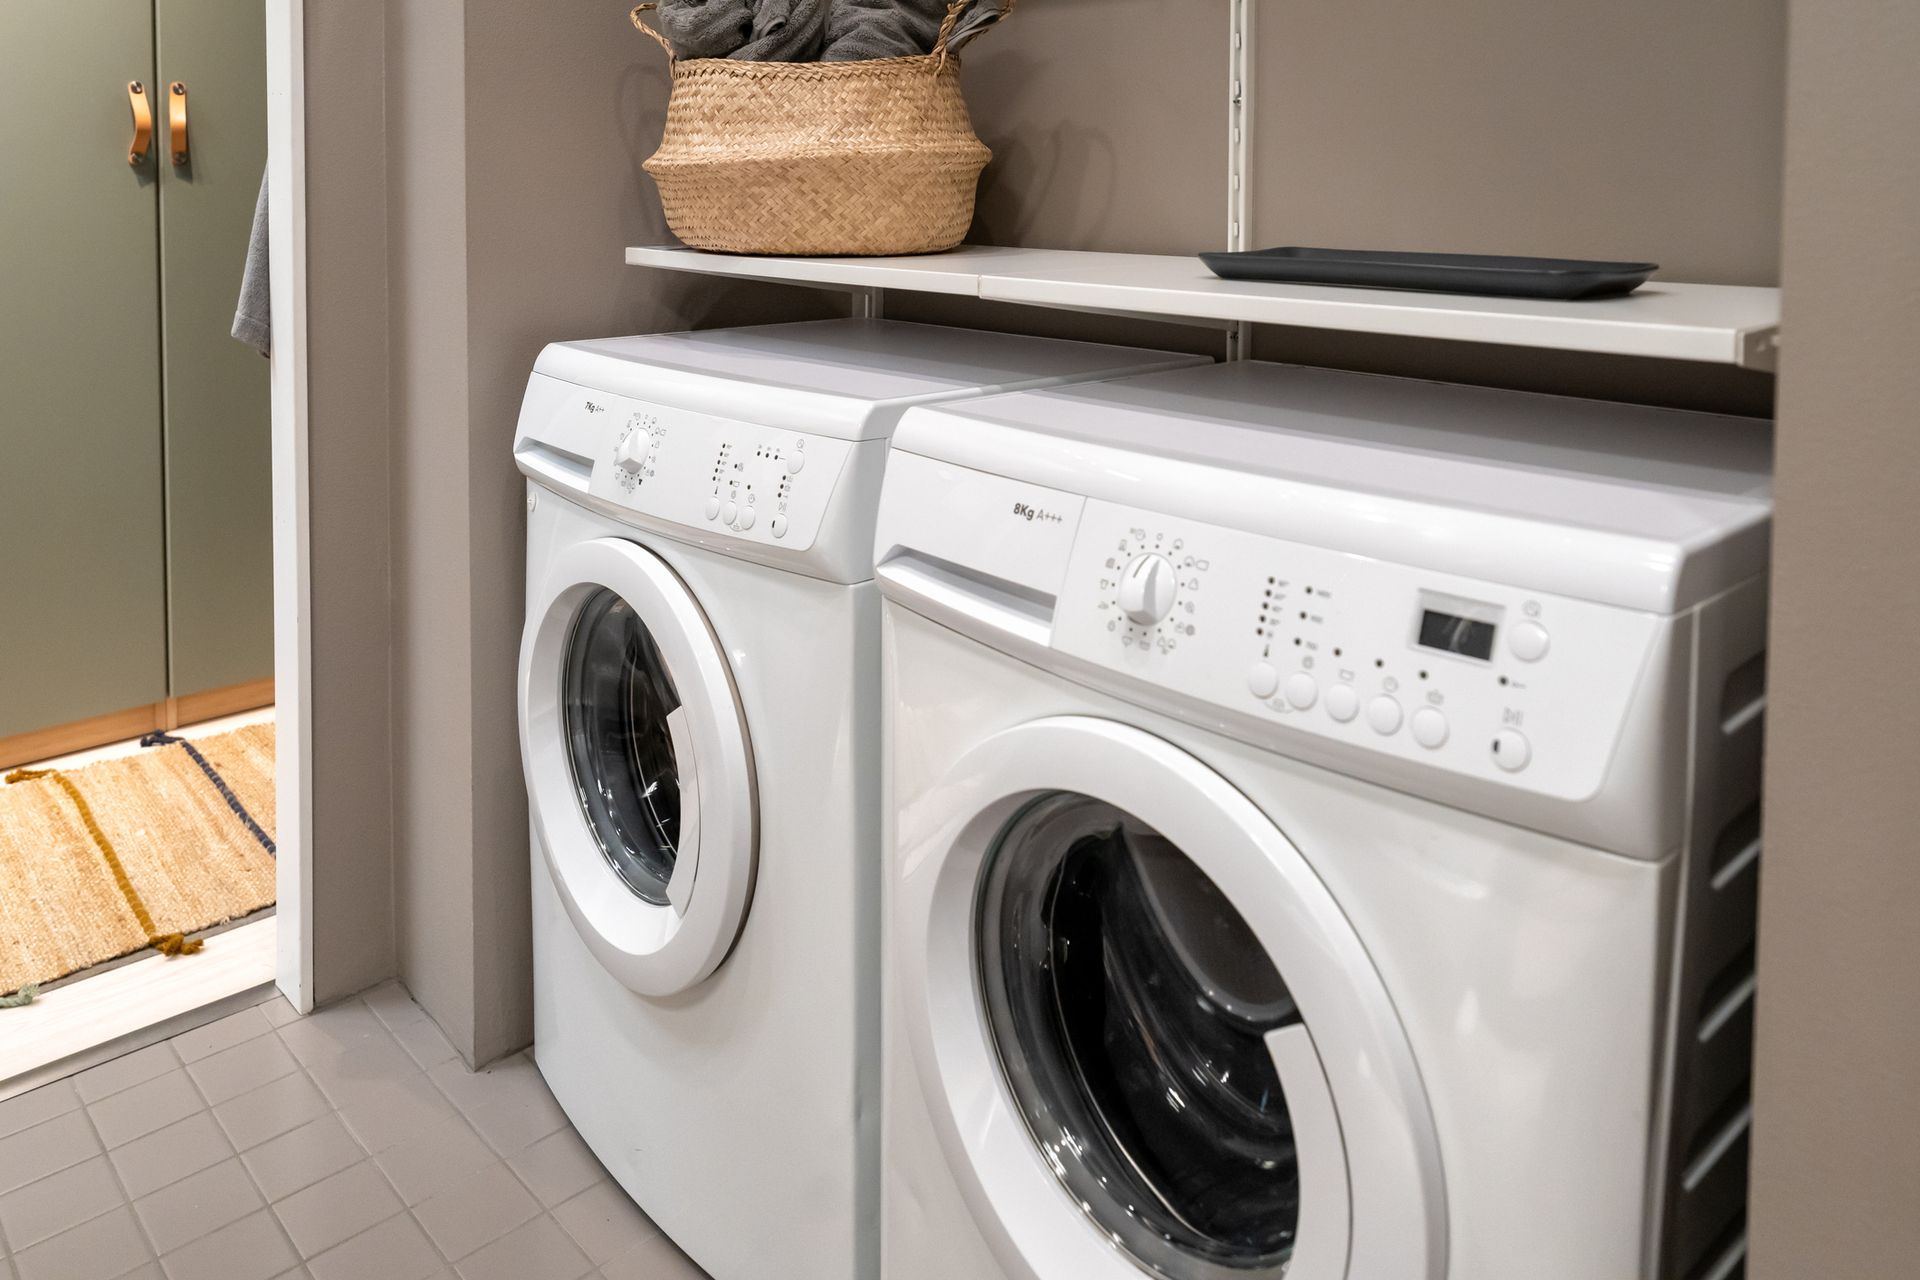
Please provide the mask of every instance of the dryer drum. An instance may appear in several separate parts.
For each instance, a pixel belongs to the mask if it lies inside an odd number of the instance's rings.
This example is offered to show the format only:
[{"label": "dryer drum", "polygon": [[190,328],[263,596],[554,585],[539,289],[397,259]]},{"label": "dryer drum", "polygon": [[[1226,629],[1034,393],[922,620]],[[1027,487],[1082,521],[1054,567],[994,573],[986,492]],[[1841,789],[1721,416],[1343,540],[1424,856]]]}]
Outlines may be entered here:
[{"label": "dryer drum", "polygon": [[991,1035],[1007,1086],[1052,1171],[1099,1230],[1151,1271],[1181,1280],[1282,1276],[1291,1258],[1301,1205],[1293,1125],[1266,1035],[1300,1019],[1285,982],[1239,912],[1196,864],[1158,833],[1110,804],[1081,795],[1057,794],[1033,802],[1009,823],[986,862],[975,911],[979,972]]}]

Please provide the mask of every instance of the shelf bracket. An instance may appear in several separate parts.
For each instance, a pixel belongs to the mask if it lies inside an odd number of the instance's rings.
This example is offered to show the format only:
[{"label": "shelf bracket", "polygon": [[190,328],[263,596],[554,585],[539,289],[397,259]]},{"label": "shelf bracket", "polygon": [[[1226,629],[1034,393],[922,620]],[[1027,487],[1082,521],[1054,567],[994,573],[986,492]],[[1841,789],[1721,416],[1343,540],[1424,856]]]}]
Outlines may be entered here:
[{"label": "shelf bracket", "polygon": [[[1227,249],[1234,252],[1250,248],[1252,225],[1251,136],[1253,116],[1257,0],[1230,0],[1230,41],[1228,79]],[[1225,357],[1229,362],[1251,359],[1252,325],[1247,322],[1235,322],[1227,329]]]},{"label": "shelf bracket", "polygon": [[1740,346],[1735,362],[1741,367],[1768,372],[1777,372],[1780,338],[1780,328],[1776,325],[1747,331],[1739,335]]},{"label": "shelf bracket", "polygon": [[868,319],[879,319],[884,317],[884,290],[878,287],[856,286],[851,289],[851,314],[853,318]]}]

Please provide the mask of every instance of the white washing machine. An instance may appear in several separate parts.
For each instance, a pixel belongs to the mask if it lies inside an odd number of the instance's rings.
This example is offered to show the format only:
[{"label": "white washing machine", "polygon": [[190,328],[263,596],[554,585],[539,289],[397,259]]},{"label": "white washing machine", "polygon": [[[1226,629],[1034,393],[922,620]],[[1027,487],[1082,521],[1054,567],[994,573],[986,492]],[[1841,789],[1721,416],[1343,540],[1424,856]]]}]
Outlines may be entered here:
[{"label": "white washing machine", "polygon": [[834,321],[552,345],[541,355],[522,406],[514,452],[529,481],[528,611],[518,680],[523,763],[532,809],[537,1064],[584,1138],[647,1213],[718,1280],[842,1280],[873,1275],[877,1253],[879,797],[878,597],[870,579],[873,524],[888,435],[908,404],[1189,363],[1160,353],[873,321]]},{"label": "white washing machine", "polygon": [[1771,460],[1768,423],[1272,365],[1241,364],[911,411],[895,436],[878,527],[891,796],[887,891],[884,1270],[914,1280],[1340,1280],[1724,1280],[1741,1269]]}]

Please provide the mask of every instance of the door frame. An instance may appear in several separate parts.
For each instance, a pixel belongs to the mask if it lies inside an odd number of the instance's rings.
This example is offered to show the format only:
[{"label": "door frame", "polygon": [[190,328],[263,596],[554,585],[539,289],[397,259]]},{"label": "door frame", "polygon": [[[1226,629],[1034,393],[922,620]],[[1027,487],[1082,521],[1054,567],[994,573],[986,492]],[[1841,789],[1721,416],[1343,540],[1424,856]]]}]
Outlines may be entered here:
[{"label": "door frame", "polygon": [[267,0],[266,27],[270,280],[273,342],[270,381],[272,468],[274,662],[276,697],[277,911],[276,984],[295,1009],[305,1014],[313,1008],[312,869],[308,854],[312,825],[312,711],[307,399],[306,228],[303,0]]}]

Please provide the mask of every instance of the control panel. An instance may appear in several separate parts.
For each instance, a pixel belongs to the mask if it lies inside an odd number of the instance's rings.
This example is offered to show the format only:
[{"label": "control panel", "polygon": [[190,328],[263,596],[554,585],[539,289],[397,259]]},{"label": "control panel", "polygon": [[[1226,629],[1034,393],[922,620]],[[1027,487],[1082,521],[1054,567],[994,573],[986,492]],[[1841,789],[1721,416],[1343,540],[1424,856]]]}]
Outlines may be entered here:
[{"label": "control panel", "polygon": [[851,446],[844,441],[568,387],[543,421],[524,425],[526,435],[592,461],[587,493],[619,507],[714,534],[800,550],[812,547]]},{"label": "control panel", "polygon": [[1052,649],[1242,717],[1565,799],[1583,799],[1599,790],[1663,620],[1649,614],[1526,591],[1087,500],[1054,613]]}]

